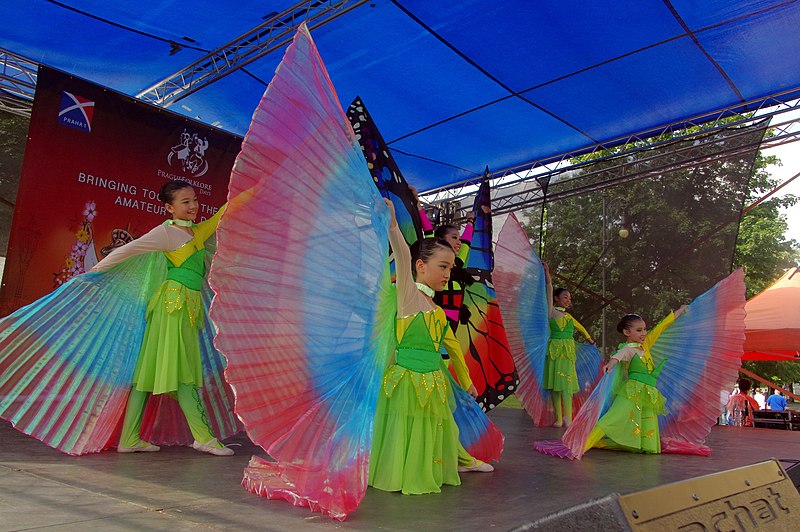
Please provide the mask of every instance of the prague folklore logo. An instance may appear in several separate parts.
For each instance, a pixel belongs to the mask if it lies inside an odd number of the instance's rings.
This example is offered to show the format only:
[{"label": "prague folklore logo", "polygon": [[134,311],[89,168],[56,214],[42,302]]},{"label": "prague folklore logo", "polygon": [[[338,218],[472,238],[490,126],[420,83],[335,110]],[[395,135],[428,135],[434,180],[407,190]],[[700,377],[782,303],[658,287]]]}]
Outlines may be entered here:
[{"label": "prague folklore logo", "polygon": [[172,147],[167,157],[167,161],[170,167],[174,169],[179,163],[181,171],[194,177],[200,177],[207,173],[209,166],[204,157],[209,145],[207,138],[202,138],[196,133],[190,133],[184,129],[180,136],[180,143]]},{"label": "prague folklore logo", "polygon": [[92,119],[95,106],[95,102],[86,99],[63,90],[58,117],[58,122],[64,125],[87,132],[91,132]]}]

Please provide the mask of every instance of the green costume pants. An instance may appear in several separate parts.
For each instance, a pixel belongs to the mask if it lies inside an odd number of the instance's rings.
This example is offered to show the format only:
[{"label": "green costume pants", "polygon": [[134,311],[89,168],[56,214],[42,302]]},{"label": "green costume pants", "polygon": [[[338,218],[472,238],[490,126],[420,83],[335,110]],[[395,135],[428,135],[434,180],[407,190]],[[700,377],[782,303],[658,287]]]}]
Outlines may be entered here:
[{"label": "green costume pants", "polygon": [[[178,384],[177,398],[195,440],[201,443],[206,443],[215,438],[208,424],[205,409],[196,389],[193,385]],[[136,447],[141,440],[139,435],[145,404],[151,393],[137,390],[134,387],[129,395],[119,446],[131,448]]]}]

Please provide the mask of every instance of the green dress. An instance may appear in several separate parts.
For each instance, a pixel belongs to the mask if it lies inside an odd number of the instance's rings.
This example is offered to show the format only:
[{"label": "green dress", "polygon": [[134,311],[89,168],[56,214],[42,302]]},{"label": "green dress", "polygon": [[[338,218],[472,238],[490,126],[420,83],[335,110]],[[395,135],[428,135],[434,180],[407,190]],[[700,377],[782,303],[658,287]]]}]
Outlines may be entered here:
[{"label": "green dress", "polygon": [[[199,333],[205,318],[201,291],[203,287],[206,271],[206,242],[214,235],[220,219],[226,209],[227,203],[216,212],[212,217],[197,224],[191,224],[191,237],[176,249],[162,242],[160,246],[166,259],[167,271],[166,278],[148,303],[146,314],[147,323],[133,379],[134,390],[156,394],[176,392],[180,383],[198,388],[203,386],[202,366],[199,341]],[[173,220],[169,220],[161,226],[165,232],[170,224],[183,225]],[[129,244],[117,251],[123,251]]]},{"label": "green dress", "polygon": [[597,427],[605,433],[605,438],[595,447],[608,447],[650,453],[661,453],[658,416],[665,413],[665,398],[656,387],[656,381],[664,362],[651,370],[640,355],[632,356],[628,369],[628,379],[624,381],[616,392],[613,404],[606,413],[598,420]]},{"label": "green dress", "polygon": [[429,312],[421,312],[402,320],[410,322],[397,345],[396,360],[384,373],[376,411],[369,472],[369,485],[385,491],[400,491],[404,494],[439,493],[443,484],[460,485],[458,471],[458,428],[453,418],[448,391],[448,383],[439,349],[446,333],[451,336],[443,310],[439,307]]},{"label": "green dress", "polygon": [[[561,318],[550,318],[550,337],[547,354],[545,361],[544,388],[551,391],[573,394],[580,390],[576,369],[576,348],[574,339],[575,319],[566,312]],[[579,325],[581,332],[586,330]]]},{"label": "green dress", "polygon": [[[138,390],[158,394],[176,391],[179,383],[202,387],[202,368],[199,343],[199,330],[203,323],[204,313],[201,292],[205,269],[205,248],[199,248],[178,266],[167,260],[167,278],[150,300],[147,309],[147,323],[142,344],[133,379],[134,386]],[[194,239],[188,242],[186,246],[193,245]]]}]

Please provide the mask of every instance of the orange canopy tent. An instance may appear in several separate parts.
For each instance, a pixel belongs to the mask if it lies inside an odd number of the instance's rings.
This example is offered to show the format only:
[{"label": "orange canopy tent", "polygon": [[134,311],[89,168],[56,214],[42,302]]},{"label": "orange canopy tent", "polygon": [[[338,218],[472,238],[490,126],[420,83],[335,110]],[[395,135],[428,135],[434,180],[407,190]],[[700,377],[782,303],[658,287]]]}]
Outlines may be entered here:
[{"label": "orange canopy tent", "polygon": [[776,283],[747,301],[745,308],[747,315],[745,319],[746,335],[743,360],[789,360],[800,361],[800,268],[796,267],[788,270]]}]

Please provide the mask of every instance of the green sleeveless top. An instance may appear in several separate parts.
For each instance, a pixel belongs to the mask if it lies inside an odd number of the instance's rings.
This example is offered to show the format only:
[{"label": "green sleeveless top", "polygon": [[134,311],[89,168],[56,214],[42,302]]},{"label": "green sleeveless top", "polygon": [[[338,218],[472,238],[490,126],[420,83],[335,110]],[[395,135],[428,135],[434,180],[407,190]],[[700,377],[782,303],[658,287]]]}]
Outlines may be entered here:
[{"label": "green sleeveless top", "polygon": [[657,378],[666,360],[662,360],[656,368],[651,373],[648,369],[647,366],[640,356],[636,355],[630,360],[628,371],[628,378],[654,387],[656,386]]},{"label": "green sleeveless top", "polygon": [[177,266],[168,260],[167,263],[167,279],[175,281],[183,285],[192,290],[201,291],[205,270],[205,248],[198,250]]},{"label": "green sleeveless top", "polygon": [[550,330],[550,339],[573,339],[574,335],[574,323],[572,317],[566,313],[567,319],[564,329],[561,329],[557,322],[557,318],[549,318]]},{"label": "green sleeveless top", "polygon": [[426,373],[441,369],[441,356],[437,347],[442,341],[449,325],[445,325],[439,339],[433,339],[424,318],[424,312],[419,312],[412,319],[401,340],[396,347],[396,364],[407,369],[420,373]]}]

